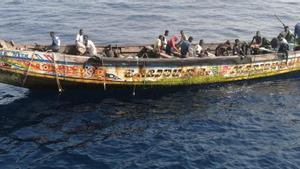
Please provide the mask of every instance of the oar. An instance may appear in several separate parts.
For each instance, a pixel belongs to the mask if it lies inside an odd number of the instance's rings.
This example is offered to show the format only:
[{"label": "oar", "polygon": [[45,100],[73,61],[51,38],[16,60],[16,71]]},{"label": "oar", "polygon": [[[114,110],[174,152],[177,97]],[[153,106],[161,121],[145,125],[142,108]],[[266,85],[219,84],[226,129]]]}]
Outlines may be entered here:
[{"label": "oar", "polygon": [[55,53],[53,51],[52,53],[53,59],[54,73],[55,71],[56,80],[58,88],[58,90],[61,94],[63,91],[63,89],[59,80],[58,74],[57,71],[57,66],[55,57]]},{"label": "oar", "polygon": [[276,15],[274,15],[277,19],[283,26],[284,28],[286,26],[279,17],[275,14]]}]

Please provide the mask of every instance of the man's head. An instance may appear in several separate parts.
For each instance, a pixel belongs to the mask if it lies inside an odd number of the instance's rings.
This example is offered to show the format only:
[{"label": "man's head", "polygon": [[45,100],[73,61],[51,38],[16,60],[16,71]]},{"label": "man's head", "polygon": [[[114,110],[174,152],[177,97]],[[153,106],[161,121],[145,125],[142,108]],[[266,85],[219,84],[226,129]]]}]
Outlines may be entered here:
[{"label": "man's head", "polygon": [[83,35],[83,29],[80,29],[79,32],[80,35]]},{"label": "man's head", "polygon": [[157,37],[161,40],[165,40],[164,39],[163,35],[159,35],[159,37]]},{"label": "man's head", "polygon": [[257,31],[256,34],[256,36],[260,36],[260,31]]},{"label": "man's head", "polygon": [[56,36],[55,35],[55,34],[52,30],[50,33],[51,38],[52,37]]},{"label": "man's head", "polygon": [[188,39],[189,42],[191,43],[193,41],[193,37],[191,35]]},{"label": "man's head", "polygon": [[165,30],[165,31],[164,35],[167,36],[168,36],[169,32],[169,30]]},{"label": "man's head", "polygon": [[235,43],[238,44],[240,42],[239,39],[235,39]]},{"label": "man's head", "polygon": [[288,31],[289,27],[288,26],[284,26],[284,30],[287,31]]},{"label": "man's head", "polygon": [[181,29],[180,34],[183,35],[184,33],[183,29],[182,31]]},{"label": "man's head", "polygon": [[225,44],[230,45],[230,41],[228,39],[225,43]]},{"label": "man's head", "polygon": [[199,45],[203,46],[202,45],[204,44],[204,40],[202,38],[199,42]]}]

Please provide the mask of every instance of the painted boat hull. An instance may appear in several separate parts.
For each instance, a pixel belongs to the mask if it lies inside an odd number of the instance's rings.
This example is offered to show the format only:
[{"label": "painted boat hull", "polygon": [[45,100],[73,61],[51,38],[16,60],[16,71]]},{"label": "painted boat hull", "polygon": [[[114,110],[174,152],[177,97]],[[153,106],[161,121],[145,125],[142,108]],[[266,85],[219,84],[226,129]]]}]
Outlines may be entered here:
[{"label": "painted boat hull", "polygon": [[145,58],[133,59],[105,58],[97,60],[91,60],[90,57],[52,53],[14,50],[6,50],[2,49],[0,52],[0,82],[17,86],[23,86],[29,88],[57,88],[58,81],[64,89],[81,87],[86,88],[129,87],[158,87],[183,86],[218,83],[252,79],[266,77],[299,71],[300,69],[300,52],[289,52],[288,59],[282,57],[281,54],[274,53],[261,55],[250,56],[242,58],[238,56],[228,56],[213,58],[196,58],[174,59],[149,59]]}]

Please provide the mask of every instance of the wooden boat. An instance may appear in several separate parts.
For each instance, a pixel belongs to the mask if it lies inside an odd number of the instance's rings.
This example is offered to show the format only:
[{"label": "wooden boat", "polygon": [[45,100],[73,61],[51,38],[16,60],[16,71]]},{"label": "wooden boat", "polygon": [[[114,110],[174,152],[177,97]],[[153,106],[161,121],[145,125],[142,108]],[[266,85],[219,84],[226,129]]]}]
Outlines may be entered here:
[{"label": "wooden boat", "polygon": [[[275,52],[260,55],[211,57],[201,58],[197,57],[187,58],[162,58],[170,56],[163,54],[157,58],[153,58],[153,52],[149,51],[147,45],[142,45],[120,46],[115,47],[124,58],[114,58],[102,57],[99,59],[92,59],[87,56],[74,55],[75,46],[63,46],[60,53],[45,52],[41,50],[46,46],[36,45],[17,45],[8,41],[0,50],[0,82],[30,88],[52,88],[67,89],[81,86],[86,87],[113,87],[117,86],[126,87],[139,87],[144,86],[148,87],[163,86],[194,85],[242,80],[272,76],[300,70],[300,52],[296,51],[289,51],[287,57]],[[98,53],[104,53],[107,47],[105,46],[97,46]],[[208,44],[211,46],[216,46],[216,44]]]}]

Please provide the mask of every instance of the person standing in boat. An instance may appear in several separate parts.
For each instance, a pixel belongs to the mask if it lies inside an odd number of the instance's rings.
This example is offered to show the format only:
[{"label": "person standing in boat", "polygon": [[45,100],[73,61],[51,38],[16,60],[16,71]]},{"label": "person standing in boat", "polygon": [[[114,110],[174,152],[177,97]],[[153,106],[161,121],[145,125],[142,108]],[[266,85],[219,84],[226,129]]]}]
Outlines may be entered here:
[{"label": "person standing in boat", "polygon": [[278,52],[281,53],[285,53],[289,50],[289,46],[288,42],[284,37],[284,35],[280,34],[278,37],[279,43],[279,47]]},{"label": "person standing in boat", "polygon": [[181,56],[184,58],[190,56],[194,55],[193,54],[191,46],[192,40],[193,42],[193,37],[190,36],[188,39],[189,40],[184,40],[181,44]]},{"label": "person standing in boat", "polygon": [[49,50],[51,50],[53,52],[59,52],[60,47],[61,43],[59,36],[57,36],[55,32],[50,32],[50,36],[52,39],[52,43],[50,47],[49,46]]},{"label": "person standing in boat", "polygon": [[185,34],[183,30],[181,30],[180,33],[180,40],[177,45],[177,46],[181,46],[181,44],[183,41],[187,41],[188,40],[188,36]]},{"label": "person standing in boat", "polygon": [[293,42],[294,35],[291,30],[290,30],[288,26],[284,26],[284,31],[283,31],[279,34],[283,35],[283,39],[284,37],[287,41],[289,43]]},{"label": "person standing in boat", "polygon": [[93,42],[90,40],[89,39],[87,35],[82,36],[84,37],[84,43],[87,50],[89,54],[89,56],[93,57],[91,56],[97,56],[97,50]]},{"label": "person standing in boat", "polygon": [[165,30],[165,32],[163,36],[163,50],[166,50],[167,42],[168,37],[169,33],[169,30]]},{"label": "person standing in boat", "polygon": [[77,33],[75,43],[77,51],[79,55],[83,55],[85,53],[86,49],[85,45],[84,44],[84,40],[83,35],[84,37],[83,33],[83,29],[80,29],[78,35]]},{"label": "person standing in boat", "polygon": [[171,55],[173,51],[174,52],[179,52],[178,48],[176,47],[176,43],[178,39],[175,35],[167,42],[166,50],[166,54]]},{"label": "person standing in boat", "polygon": [[253,51],[254,54],[258,54],[259,48],[262,44],[262,37],[260,33],[260,31],[257,31],[255,36],[253,38],[251,42],[251,45],[250,46]]}]

